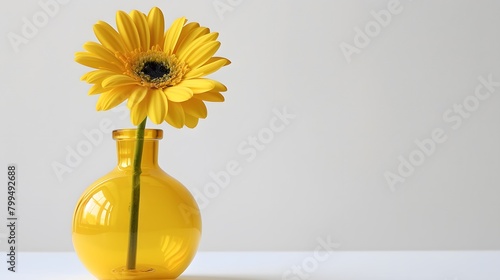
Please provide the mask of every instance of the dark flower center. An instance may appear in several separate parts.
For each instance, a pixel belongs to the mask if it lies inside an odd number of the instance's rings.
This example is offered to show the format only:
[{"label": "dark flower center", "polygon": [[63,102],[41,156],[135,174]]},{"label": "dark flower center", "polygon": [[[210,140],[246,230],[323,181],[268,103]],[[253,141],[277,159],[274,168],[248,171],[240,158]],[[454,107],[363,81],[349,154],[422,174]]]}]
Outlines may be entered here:
[{"label": "dark flower center", "polygon": [[142,73],[150,77],[150,79],[154,80],[155,79],[164,77],[164,75],[166,75],[170,74],[170,69],[163,64],[164,63],[153,61],[147,61],[149,62],[145,62],[143,67],[141,70]]}]

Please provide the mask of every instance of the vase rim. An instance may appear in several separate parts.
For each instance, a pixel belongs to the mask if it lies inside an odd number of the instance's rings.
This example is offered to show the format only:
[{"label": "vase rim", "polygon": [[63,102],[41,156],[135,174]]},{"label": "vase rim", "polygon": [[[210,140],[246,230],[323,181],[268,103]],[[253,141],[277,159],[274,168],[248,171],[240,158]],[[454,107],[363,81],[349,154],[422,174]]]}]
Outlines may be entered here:
[{"label": "vase rim", "polygon": [[[137,129],[133,128],[129,129],[121,129],[113,130],[112,135],[113,139],[116,140],[135,140],[137,135],[136,134]],[[145,129],[144,134],[144,139],[151,140],[159,140],[163,138],[163,130],[159,129]]]}]

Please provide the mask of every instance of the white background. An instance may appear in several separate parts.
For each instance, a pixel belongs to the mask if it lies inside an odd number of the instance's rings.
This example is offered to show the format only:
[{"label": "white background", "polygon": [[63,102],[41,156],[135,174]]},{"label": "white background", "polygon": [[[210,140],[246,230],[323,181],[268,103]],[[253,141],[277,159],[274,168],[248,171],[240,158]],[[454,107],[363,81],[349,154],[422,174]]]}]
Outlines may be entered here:
[{"label": "white background", "polygon": [[[116,11],[137,9],[147,12],[154,5],[161,7],[168,23],[183,15],[220,33],[221,48],[218,54],[229,58],[233,63],[212,76],[228,85],[225,103],[208,104],[209,116],[194,130],[157,126],[165,131],[165,139],[161,141],[160,163],[167,172],[185,184],[193,193],[206,194],[206,186],[214,181],[210,174],[224,170],[229,162],[236,160],[242,171],[203,205],[203,238],[200,250],[314,250],[320,240],[329,238],[340,244],[339,250],[467,250],[500,249],[500,87],[494,87],[489,97],[479,100],[473,95],[481,77],[500,82],[500,1],[320,1],[249,0],[93,1],[61,0],[52,16],[40,17],[38,30],[23,36],[23,27],[45,12],[38,1],[5,1],[0,12],[0,116],[2,123],[0,134],[0,165],[4,171],[9,163],[17,164],[19,171],[19,187],[17,199],[19,249],[25,251],[71,251],[71,217],[77,199],[87,186],[115,165],[115,144],[108,131],[82,160],[59,178],[53,168],[55,162],[67,165],[68,152],[87,140],[85,132],[98,130],[101,122],[111,122],[114,128],[130,128],[127,111],[95,112],[96,96],[87,96],[88,85],[78,80],[89,69],[74,62],[74,53],[81,50],[84,41],[95,41],[91,26],[100,19],[113,24]],[[401,159],[420,154],[416,141],[430,138],[436,129],[442,131],[446,139],[420,160],[412,173],[391,188],[385,177],[387,171],[398,175]],[[282,130],[268,134],[276,110],[295,115]],[[265,142],[254,159],[240,149],[253,149],[248,140],[260,136]],[[382,26],[375,21],[373,13],[388,9],[388,4],[398,8]],[[464,121],[458,126],[454,105],[465,101],[471,110],[458,119]],[[0,190],[0,221],[6,221],[6,187]],[[13,34],[24,37],[26,42],[15,47],[9,38]],[[6,226],[0,226],[0,248],[5,250]],[[340,46],[350,44],[357,52],[346,56]],[[360,39],[366,27],[371,34],[367,42]],[[222,11],[215,8],[225,5],[230,8]]]}]

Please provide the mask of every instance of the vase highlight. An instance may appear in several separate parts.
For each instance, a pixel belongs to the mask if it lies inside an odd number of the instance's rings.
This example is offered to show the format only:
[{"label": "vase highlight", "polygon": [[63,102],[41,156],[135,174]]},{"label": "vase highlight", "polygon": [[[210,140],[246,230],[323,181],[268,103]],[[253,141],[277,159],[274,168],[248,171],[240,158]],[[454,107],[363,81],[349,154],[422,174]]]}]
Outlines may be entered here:
[{"label": "vase highlight", "polygon": [[82,263],[93,275],[102,280],[109,279],[175,279],[188,267],[196,253],[201,235],[201,221],[199,209],[192,195],[182,184],[163,171],[158,164],[158,143],[164,133],[160,130],[145,129],[140,180],[141,184],[139,214],[139,226],[137,244],[136,265],[135,269],[128,269],[126,264],[129,244],[130,207],[132,196],[133,161],[136,144],[136,129],[127,129],[113,131],[113,137],[117,142],[118,164],[112,171],[89,186],[77,203],[73,218],[72,236],[75,250]]}]

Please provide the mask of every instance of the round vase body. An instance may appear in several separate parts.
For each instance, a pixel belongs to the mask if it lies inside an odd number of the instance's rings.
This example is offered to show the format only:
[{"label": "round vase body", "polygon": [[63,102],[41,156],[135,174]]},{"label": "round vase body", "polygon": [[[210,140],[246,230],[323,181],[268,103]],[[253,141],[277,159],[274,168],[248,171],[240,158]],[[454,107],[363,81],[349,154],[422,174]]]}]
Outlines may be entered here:
[{"label": "round vase body", "polygon": [[175,279],[186,269],[195,256],[201,236],[201,222],[199,209],[192,195],[182,184],[164,172],[157,164],[158,140],[162,138],[162,130],[145,130],[140,179],[140,192],[137,239],[137,248],[132,266],[129,261],[130,255],[130,237],[132,186],[134,170],[133,166],[136,141],[136,129],[113,131],[113,138],[117,140],[118,164],[115,169],[89,186],[77,203],[73,218],[72,235],[74,248],[81,261],[90,272],[99,279]]}]

